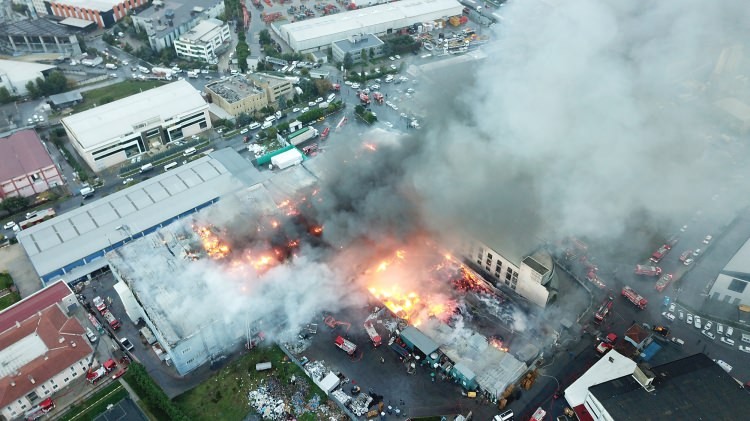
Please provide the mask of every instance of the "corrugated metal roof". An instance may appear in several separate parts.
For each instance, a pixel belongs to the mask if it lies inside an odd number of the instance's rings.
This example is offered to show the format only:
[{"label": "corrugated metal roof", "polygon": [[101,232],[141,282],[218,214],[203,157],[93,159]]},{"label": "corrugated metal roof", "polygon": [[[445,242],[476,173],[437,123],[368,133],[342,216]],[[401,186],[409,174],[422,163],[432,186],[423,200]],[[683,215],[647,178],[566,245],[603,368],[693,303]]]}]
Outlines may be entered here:
[{"label": "corrugated metal roof", "polygon": [[438,349],[438,345],[423,333],[413,326],[407,326],[401,333],[401,337],[406,341],[414,345],[418,349],[425,354],[428,355],[434,352]]}]

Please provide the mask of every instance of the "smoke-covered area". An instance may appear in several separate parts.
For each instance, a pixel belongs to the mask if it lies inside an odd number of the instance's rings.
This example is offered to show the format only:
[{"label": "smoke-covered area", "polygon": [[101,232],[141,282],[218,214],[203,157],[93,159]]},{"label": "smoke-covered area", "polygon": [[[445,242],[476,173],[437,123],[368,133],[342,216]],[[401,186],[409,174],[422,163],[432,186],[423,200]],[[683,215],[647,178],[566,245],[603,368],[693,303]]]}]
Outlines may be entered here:
[{"label": "smoke-covered area", "polygon": [[[740,140],[747,122],[717,107],[716,103],[730,96],[746,102],[747,90],[741,43],[747,38],[748,7],[742,1],[695,2],[587,0],[563,1],[511,0],[502,10],[505,21],[493,27],[493,42],[481,46],[489,58],[469,66],[441,69],[420,79],[418,89],[426,128],[402,136],[375,130],[360,134],[354,122],[332,135],[324,152],[316,157],[319,194],[305,204],[308,215],[325,228],[320,244],[299,246],[283,263],[258,272],[246,258],[239,268],[220,261],[193,262],[188,273],[178,274],[164,266],[160,276],[190,276],[201,293],[174,302],[186,319],[202,320],[207,303],[217,306],[227,318],[242,311],[255,315],[281,314],[289,327],[288,334],[320,311],[364,304],[364,288],[355,279],[372,264],[416,235],[428,235],[439,243],[467,232],[487,243],[536,245],[568,234],[607,239],[620,237],[635,217],[664,230],[678,225],[675,219],[698,210],[731,214],[744,205],[748,186],[741,183],[748,152]],[[236,250],[261,250],[274,242],[267,212],[223,199],[210,223],[224,227]],[[281,223],[287,240],[306,231]],[[159,266],[146,260],[140,265],[153,271]],[[527,323],[519,318],[519,330]]]}]

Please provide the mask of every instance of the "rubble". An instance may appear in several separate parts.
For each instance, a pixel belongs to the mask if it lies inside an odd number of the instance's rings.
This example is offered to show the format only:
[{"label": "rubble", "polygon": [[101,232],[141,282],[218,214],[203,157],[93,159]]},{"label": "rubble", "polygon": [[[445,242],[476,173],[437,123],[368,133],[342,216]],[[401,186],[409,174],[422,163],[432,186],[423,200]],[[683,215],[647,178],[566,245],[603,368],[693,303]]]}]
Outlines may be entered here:
[{"label": "rubble", "polygon": [[363,393],[352,400],[349,407],[356,416],[364,416],[368,412],[370,404],[373,399],[370,395]]},{"label": "rubble", "polygon": [[337,401],[342,405],[346,406],[350,402],[352,398],[341,389],[340,388],[333,391],[330,396]]}]

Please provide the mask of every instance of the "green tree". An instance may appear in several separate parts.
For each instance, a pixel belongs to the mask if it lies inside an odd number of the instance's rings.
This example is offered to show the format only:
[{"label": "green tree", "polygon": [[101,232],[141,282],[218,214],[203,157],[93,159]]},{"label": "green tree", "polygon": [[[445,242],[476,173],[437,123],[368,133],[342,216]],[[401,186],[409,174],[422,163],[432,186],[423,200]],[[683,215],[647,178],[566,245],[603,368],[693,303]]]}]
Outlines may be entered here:
[{"label": "green tree", "polygon": [[272,40],[270,33],[267,29],[262,29],[264,30],[259,31],[258,36],[260,45],[264,45],[271,44]]},{"label": "green tree", "polygon": [[359,115],[360,115],[364,114],[365,110],[365,108],[363,105],[359,104],[355,106],[355,113]]},{"label": "green tree", "polygon": [[36,84],[32,81],[28,81],[26,85],[25,86],[28,93],[30,97],[36,98],[39,96],[39,92]]},{"label": "green tree", "polygon": [[237,126],[244,126],[249,124],[252,122],[252,118],[247,113],[243,112],[236,117],[236,120]]},{"label": "green tree", "polygon": [[360,53],[361,63],[363,67],[367,62],[368,56],[367,51],[366,49],[362,49]]},{"label": "green tree", "polygon": [[278,99],[278,108],[279,110],[283,110],[287,108],[287,98],[284,96],[280,96]]},{"label": "green tree", "polygon": [[123,48],[124,51],[129,54],[133,52],[133,48],[130,44],[126,42]]},{"label": "green tree", "polygon": [[310,73],[309,69],[305,68],[302,68],[300,71],[301,75],[307,77],[311,74]]},{"label": "green tree", "polygon": [[350,53],[348,52],[344,54],[343,65],[346,70],[347,70],[351,69],[354,63],[353,64],[353,59]]},{"label": "green tree", "polygon": [[87,55],[94,57],[98,56],[98,50],[95,48],[91,47],[86,50]]},{"label": "green tree", "polygon": [[1,208],[11,213],[24,209],[30,205],[30,201],[28,198],[21,196],[15,196],[13,197],[9,197],[0,202],[0,208]]},{"label": "green tree", "polygon": [[0,87],[0,103],[5,104],[15,101],[16,99],[15,97],[11,95],[7,88],[5,86],[1,86],[3,87]]},{"label": "green tree", "polygon": [[375,57],[375,52],[374,48],[371,47],[369,50],[369,56],[370,60],[373,60]]},{"label": "green tree", "polygon": [[325,79],[314,79],[313,82],[316,92],[318,96],[322,96],[329,92],[333,89],[333,85],[329,80]]}]

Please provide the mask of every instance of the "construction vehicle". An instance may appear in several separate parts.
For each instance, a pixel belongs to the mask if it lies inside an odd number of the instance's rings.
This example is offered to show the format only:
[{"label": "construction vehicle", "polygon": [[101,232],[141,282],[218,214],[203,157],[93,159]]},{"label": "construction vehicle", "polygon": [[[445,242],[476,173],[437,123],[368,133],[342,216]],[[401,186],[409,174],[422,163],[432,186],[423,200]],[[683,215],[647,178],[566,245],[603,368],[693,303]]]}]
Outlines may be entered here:
[{"label": "construction vehicle", "polygon": [[661,276],[659,280],[657,281],[655,285],[655,289],[660,292],[662,292],[671,282],[673,278],[673,274],[666,274],[662,276]]},{"label": "construction vehicle", "polygon": [[376,320],[377,314],[372,314],[365,320],[364,325],[366,331],[372,342],[374,347],[379,347],[382,343],[382,338],[377,332],[373,324],[374,320]]},{"label": "construction vehicle", "polygon": [[642,310],[646,307],[648,302],[647,299],[635,292],[631,287],[627,286],[621,290],[621,295],[627,299],[637,307]]},{"label": "construction vehicle", "polygon": [[92,313],[87,313],[87,316],[89,320],[100,335],[104,333],[104,329],[96,318]]},{"label": "construction vehicle", "polygon": [[349,355],[353,355],[355,353],[357,346],[352,342],[346,339],[341,336],[337,336],[334,343],[338,347],[344,351]]},{"label": "construction vehicle", "polygon": [[668,244],[664,244],[651,255],[650,261],[654,263],[659,263],[660,260],[668,253],[671,248]]},{"label": "construction vehicle", "polygon": [[351,324],[347,322],[341,321],[336,320],[333,316],[328,316],[324,319],[324,323],[332,329],[334,329],[338,326],[345,326],[346,328],[346,332],[348,332],[351,326]]},{"label": "construction vehicle", "polygon": [[662,269],[656,266],[644,265],[636,265],[635,274],[649,276],[658,276],[662,273]]},{"label": "construction vehicle", "polygon": [[594,315],[594,324],[601,324],[606,318],[609,314],[612,308],[614,300],[614,296],[608,296],[602,303]]}]

